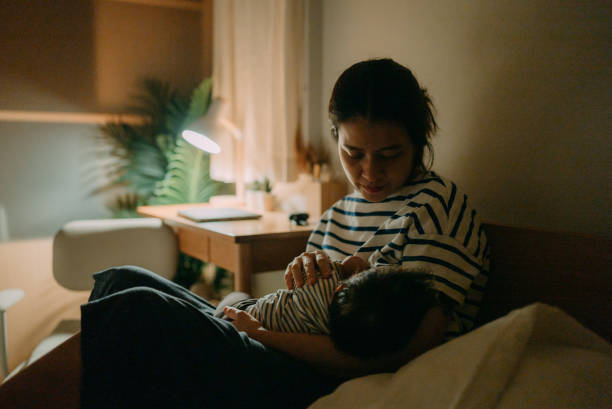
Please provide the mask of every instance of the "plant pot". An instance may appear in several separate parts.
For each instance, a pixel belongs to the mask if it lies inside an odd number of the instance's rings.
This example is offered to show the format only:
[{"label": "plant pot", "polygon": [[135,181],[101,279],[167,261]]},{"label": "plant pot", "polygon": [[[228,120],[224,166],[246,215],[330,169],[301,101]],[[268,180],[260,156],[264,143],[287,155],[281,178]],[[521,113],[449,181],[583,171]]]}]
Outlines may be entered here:
[{"label": "plant pot", "polygon": [[276,205],[276,199],[275,195],[267,192],[251,190],[245,190],[245,200],[247,208],[256,211],[271,211],[275,209]]},{"label": "plant pot", "polygon": [[273,211],[276,205],[276,198],[273,194],[265,192],[259,192],[260,194],[260,210],[267,211]]}]

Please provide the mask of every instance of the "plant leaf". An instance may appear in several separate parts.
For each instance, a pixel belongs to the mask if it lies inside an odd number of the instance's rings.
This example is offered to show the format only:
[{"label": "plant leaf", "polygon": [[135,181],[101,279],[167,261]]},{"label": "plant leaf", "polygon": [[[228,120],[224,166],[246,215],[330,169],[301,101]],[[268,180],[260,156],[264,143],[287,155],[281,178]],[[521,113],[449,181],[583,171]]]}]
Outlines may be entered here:
[{"label": "plant leaf", "polygon": [[187,203],[192,203],[207,202],[211,196],[215,194],[220,184],[210,178],[209,169],[209,155],[198,149],[192,146],[182,139],[178,139],[175,150],[170,159],[167,172],[164,179],[156,185],[151,203],[156,204]]}]

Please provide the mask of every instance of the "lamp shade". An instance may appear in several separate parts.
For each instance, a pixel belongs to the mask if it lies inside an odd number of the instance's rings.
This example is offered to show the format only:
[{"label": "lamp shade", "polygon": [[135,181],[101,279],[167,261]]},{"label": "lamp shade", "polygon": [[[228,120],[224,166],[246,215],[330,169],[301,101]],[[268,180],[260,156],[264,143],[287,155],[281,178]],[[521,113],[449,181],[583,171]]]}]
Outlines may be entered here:
[{"label": "lamp shade", "polygon": [[182,137],[188,142],[194,146],[204,151],[214,154],[218,153],[222,150],[216,141],[223,127],[227,127],[226,122],[221,120],[221,115],[225,106],[223,100],[219,98],[214,98],[211,102],[206,114],[188,126],[182,133]]},{"label": "lamp shade", "polygon": [[182,137],[189,143],[197,148],[209,153],[214,154],[219,153],[221,150],[220,146],[212,139],[205,135],[210,134],[206,132],[200,132],[189,130],[189,129],[182,132]]}]

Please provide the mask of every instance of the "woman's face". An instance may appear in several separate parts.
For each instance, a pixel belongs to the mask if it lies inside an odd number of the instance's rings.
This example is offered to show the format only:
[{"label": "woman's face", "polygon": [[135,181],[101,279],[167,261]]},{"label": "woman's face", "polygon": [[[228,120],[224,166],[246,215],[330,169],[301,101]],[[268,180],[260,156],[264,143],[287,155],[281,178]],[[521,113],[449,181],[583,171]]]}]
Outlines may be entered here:
[{"label": "woman's face", "polygon": [[382,200],[400,188],[408,181],[414,166],[414,148],[404,127],[398,123],[383,121],[369,122],[361,118],[356,118],[340,124],[338,130],[338,147],[341,163],[348,178],[353,185],[363,196],[366,200],[377,202]]}]

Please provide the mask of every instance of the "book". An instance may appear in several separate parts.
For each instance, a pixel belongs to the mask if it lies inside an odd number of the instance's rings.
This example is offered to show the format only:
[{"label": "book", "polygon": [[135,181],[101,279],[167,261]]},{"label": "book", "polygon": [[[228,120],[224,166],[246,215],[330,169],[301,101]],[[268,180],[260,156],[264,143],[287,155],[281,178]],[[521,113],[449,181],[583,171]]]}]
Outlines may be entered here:
[{"label": "book", "polygon": [[239,220],[256,219],[261,217],[261,214],[259,214],[236,208],[200,207],[202,208],[196,208],[186,209],[178,211],[178,215],[189,219],[193,221],[200,222],[225,221]]}]

